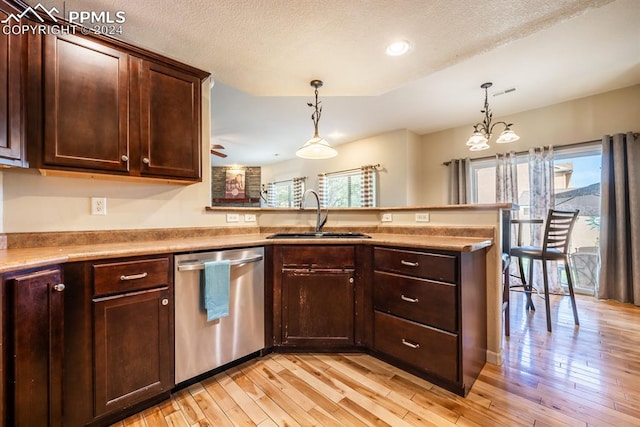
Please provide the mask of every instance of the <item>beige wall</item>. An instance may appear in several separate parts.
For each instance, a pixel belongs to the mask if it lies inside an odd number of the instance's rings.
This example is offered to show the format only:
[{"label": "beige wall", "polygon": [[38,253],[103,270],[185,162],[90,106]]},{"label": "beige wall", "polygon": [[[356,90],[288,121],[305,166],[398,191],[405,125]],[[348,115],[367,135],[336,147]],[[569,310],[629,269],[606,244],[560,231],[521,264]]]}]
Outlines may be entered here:
[{"label": "beige wall", "polygon": [[325,160],[307,160],[295,158],[275,164],[263,167],[262,174],[263,183],[284,180],[299,176],[307,176],[307,188],[318,188],[317,174],[356,168],[366,164],[381,164],[378,174],[378,197],[379,205],[387,207],[412,205],[416,197],[415,192],[418,179],[418,153],[421,142],[419,136],[407,130],[403,129],[393,131],[356,141],[336,146],[338,153],[337,157]]},{"label": "beige wall", "polygon": [[552,145],[556,146],[586,141],[601,139],[603,135],[640,130],[640,84],[630,87],[508,116],[495,116],[497,120],[514,123],[513,129],[521,136],[520,140],[506,146],[498,146],[490,141],[491,149],[477,153],[470,152],[465,144],[472,131],[472,124],[422,136],[422,167],[421,180],[424,190],[416,204],[433,205],[447,204],[448,193],[447,168],[441,164],[453,158],[474,158],[490,156],[510,150],[521,151],[544,145]]}]

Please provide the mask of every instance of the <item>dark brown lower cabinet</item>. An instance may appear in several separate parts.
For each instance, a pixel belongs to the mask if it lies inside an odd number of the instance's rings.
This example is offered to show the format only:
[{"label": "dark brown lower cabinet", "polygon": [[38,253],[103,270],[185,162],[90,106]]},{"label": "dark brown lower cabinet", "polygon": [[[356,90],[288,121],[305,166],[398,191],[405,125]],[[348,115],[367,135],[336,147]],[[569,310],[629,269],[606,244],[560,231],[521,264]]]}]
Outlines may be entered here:
[{"label": "dark brown lower cabinet", "polygon": [[6,305],[3,309],[6,322],[4,342],[8,350],[5,355],[7,383],[6,404],[6,425],[25,426],[62,426],[62,392],[63,356],[64,286],[61,282],[61,270],[56,267],[43,269],[27,271],[5,275],[3,279],[3,289]]},{"label": "dark brown lower cabinet", "polygon": [[374,352],[388,361],[422,376],[460,395],[466,395],[485,363],[487,342],[486,279],[485,251],[461,252],[420,250],[408,248],[374,247],[373,258]]},{"label": "dark brown lower cabinet", "polygon": [[65,389],[64,412],[65,426],[106,425],[142,409],[146,405],[167,398],[174,385],[173,312],[173,263],[170,255],[151,256],[70,263],[65,265],[65,276],[68,285],[65,303],[65,331],[66,335],[64,381]]},{"label": "dark brown lower cabinet", "polygon": [[356,265],[357,251],[355,246],[347,245],[278,245],[273,248],[273,345],[284,350],[324,351],[331,350],[346,350],[362,344],[362,334],[359,330],[362,318],[364,299],[361,292],[364,281],[362,275]]},{"label": "dark brown lower cabinet", "polygon": [[94,343],[95,401],[94,408],[96,417],[127,407],[171,389],[173,385],[172,377],[173,361],[170,357],[172,340],[168,333],[170,322],[169,290],[161,289],[94,300]]},{"label": "dark brown lower cabinet", "polygon": [[282,310],[283,318],[283,345],[292,345],[332,347],[349,346],[354,346],[354,270],[298,270],[283,270],[282,277],[282,288],[284,297]]}]

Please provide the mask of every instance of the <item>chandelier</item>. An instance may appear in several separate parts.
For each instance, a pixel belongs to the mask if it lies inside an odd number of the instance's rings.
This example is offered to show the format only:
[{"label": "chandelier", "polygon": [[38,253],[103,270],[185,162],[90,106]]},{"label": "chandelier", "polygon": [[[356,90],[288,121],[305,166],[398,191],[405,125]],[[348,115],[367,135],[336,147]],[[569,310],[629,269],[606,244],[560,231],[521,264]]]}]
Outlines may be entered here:
[{"label": "chandelier", "polygon": [[485,96],[484,109],[480,112],[485,114],[484,120],[474,125],[474,132],[468,140],[466,144],[471,151],[477,151],[489,149],[490,147],[488,143],[492,135],[494,127],[499,124],[503,125],[504,129],[495,142],[500,144],[517,141],[520,137],[510,128],[513,124],[502,121],[496,122],[492,124],[492,113],[489,108],[488,99],[488,88],[492,86],[492,82],[482,83],[481,88],[485,90]]},{"label": "chandelier", "polygon": [[306,159],[326,159],[334,157],[337,155],[337,151],[331,147],[327,141],[319,136],[318,129],[318,124],[321,116],[322,108],[318,99],[318,88],[323,86],[323,82],[320,80],[311,80],[310,85],[315,88],[315,104],[307,103],[308,107],[313,107],[314,111],[311,117],[314,124],[314,136],[305,143],[301,148],[296,151],[296,156]]}]

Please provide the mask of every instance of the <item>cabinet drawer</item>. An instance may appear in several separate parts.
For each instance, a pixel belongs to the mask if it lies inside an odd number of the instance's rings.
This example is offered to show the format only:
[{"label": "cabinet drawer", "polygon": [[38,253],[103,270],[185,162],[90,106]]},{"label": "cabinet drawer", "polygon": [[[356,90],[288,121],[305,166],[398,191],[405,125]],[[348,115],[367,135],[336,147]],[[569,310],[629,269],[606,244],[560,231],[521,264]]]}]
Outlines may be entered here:
[{"label": "cabinet drawer", "polygon": [[457,331],[457,320],[456,285],[415,278],[411,278],[395,274],[375,271],[374,276],[374,306],[376,310],[393,314],[407,319],[426,324],[453,332]]},{"label": "cabinet drawer", "polygon": [[96,264],[93,265],[94,282],[94,295],[114,294],[152,288],[160,286],[167,286],[170,281],[170,263],[168,258],[158,258],[123,262]]},{"label": "cabinet drawer", "polygon": [[374,248],[374,269],[394,272],[419,277],[426,278],[455,283],[457,280],[457,264],[456,257],[451,255],[384,248]]},{"label": "cabinet drawer", "polygon": [[424,371],[450,381],[458,382],[458,335],[441,331],[393,316],[375,311],[375,322],[374,345],[375,349]]},{"label": "cabinet drawer", "polygon": [[353,246],[343,246],[337,245],[335,246],[283,246],[279,248],[282,264],[285,268],[293,266],[297,267],[318,268],[354,268],[355,250]]}]

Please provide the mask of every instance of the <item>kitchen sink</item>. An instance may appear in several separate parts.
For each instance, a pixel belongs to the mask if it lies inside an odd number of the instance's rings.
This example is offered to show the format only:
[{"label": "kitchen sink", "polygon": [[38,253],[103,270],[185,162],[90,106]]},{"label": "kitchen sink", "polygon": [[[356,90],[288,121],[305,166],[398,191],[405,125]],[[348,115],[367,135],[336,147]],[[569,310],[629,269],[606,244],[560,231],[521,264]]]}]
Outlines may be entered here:
[{"label": "kitchen sink", "polygon": [[346,232],[303,232],[299,233],[278,233],[265,237],[268,239],[306,239],[327,238],[331,239],[336,238],[371,238],[371,236],[362,233]]}]

